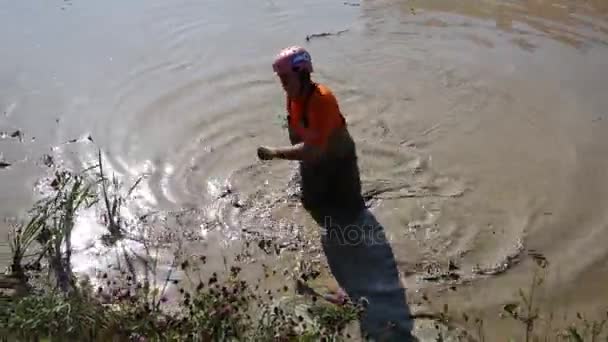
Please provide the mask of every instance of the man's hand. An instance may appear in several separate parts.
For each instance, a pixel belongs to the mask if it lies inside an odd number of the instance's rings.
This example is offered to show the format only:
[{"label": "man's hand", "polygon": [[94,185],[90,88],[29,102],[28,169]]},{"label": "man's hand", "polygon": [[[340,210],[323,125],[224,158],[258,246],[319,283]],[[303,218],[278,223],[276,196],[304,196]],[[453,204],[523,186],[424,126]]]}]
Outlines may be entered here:
[{"label": "man's hand", "polygon": [[262,160],[270,160],[275,158],[276,156],[276,151],[273,149],[268,147],[262,146],[260,147],[259,147],[257,151],[258,157]]}]

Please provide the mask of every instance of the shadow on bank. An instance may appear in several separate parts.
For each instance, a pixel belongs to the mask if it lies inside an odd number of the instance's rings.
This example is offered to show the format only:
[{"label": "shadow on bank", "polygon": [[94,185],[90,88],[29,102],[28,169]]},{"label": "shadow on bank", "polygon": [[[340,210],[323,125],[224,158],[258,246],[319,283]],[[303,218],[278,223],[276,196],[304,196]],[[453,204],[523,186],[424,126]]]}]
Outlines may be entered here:
[{"label": "shadow on bank", "polygon": [[418,341],[412,336],[413,322],[410,317],[410,311],[406,298],[405,290],[402,286],[392,250],[382,226],[368,209],[364,209],[362,213],[354,220],[341,219],[339,215],[330,212],[308,211],[322,229],[322,235],[321,242],[332,273],[340,286],[354,302],[364,298],[367,300],[367,307],[360,323],[362,335],[374,341]]}]

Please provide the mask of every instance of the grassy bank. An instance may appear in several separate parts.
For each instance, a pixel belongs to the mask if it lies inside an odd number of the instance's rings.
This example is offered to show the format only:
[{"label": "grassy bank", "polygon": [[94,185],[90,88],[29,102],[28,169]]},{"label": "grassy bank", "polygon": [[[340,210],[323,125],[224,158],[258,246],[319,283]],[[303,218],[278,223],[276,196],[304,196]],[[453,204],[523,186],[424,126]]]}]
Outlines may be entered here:
[{"label": "grassy bank", "polygon": [[[136,272],[135,257],[126,257],[127,262],[111,273],[101,275],[101,282],[93,283],[72,273],[72,253],[71,238],[79,212],[95,207],[100,208],[100,220],[108,230],[102,238],[104,244],[111,245],[129,238],[130,222],[123,215],[122,210],[139,182],[127,187],[120,184],[117,178],[106,176],[100,153],[97,165],[77,173],[57,168],[47,182],[47,191],[29,212],[28,217],[11,232],[10,241],[13,257],[8,275],[0,278],[0,288],[4,289],[0,311],[0,336],[6,340],[27,341],[51,340],[56,341],[265,341],[269,340],[294,341],[340,340],[346,338],[345,328],[360,316],[363,307],[351,303],[335,306],[313,293],[303,296],[286,293],[291,281],[287,279],[281,294],[261,290],[258,283],[244,280],[240,275],[243,264],[234,259],[224,273],[209,272],[204,279],[179,283],[168,276],[160,283],[154,276],[159,265],[151,255],[139,264],[146,272]],[[186,272],[186,278],[191,280],[188,258],[176,255],[170,271]],[[179,289],[179,295],[169,298],[167,292],[169,285]],[[160,247],[152,241],[146,241],[147,251]]]},{"label": "grassy bank", "polygon": [[[156,271],[159,266],[152,254],[135,266],[136,258],[125,254],[124,262],[113,272],[103,273],[94,283],[72,272],[72,249],[71,240],[79,212],[95,207],[99,209],[99,220],[107,230],[102,239],[104,244],[113,245],[130,238],[133,222],[125,217],[123,209],[139,182],[126,186],[106,174],[100,153],[97,165],[81,172],[74,172],[56,168],[48,180],[45,195],[36,203],[23,222],[15,227],[10,238],[13,257],[8,275],[0,278],[0,288],[5,290],[0,297],[0,338],[9,341],[320,341],[351,340],[352,328],[365,312],[364,306],[348,302],[342,305],[332,304],[305,284],[319,273],[311,270],[286,273],[278,291],[264,289],[259,282],[248,280],[242,274],[245,267],[239,256],[224,263],[224,272],[208,271],[194,275],[190,259],[177,253],[166,276],[159,283]],[[548,261],[538,255],[539,272],[534,274],[531,288],[521,291],[519,301],[505,305],[503,315],[520,323],[525,341],[607,341],[605,320],[589,322],[581,315],[567,330],[546,332],[538,327],[547,316],[540,313],[535,303]],[[413,319],[433,320],[448,327],[448,333],[437,333],[433,340],[487,341],[482,318],[466,317],[470,330],[450,335],[449,330],[457,330],[447,306],[443,312],[432,315],[414,315]],[[177,281],[170,276],[174,270],[185,273],[185,280]],[[160,247],[153,241],[145,241],[148,251]],[[177,290],[176,295],[168,295],[169,286]],[[137,267],[143,267],[144,272],[136,272]]]},{"label": "grassy bank", "polygon": [[75,289],[69,294],[51,290],[36,292],[18,299],[6,306],[2,313],[4,334],[9,340],[30,341],[48,340],[61,341],[224,341],[230,340],[247,341],[300,341],[337,340],[343,337],[342,331],[346,324],[357,318],[358,310],[353,306],[338,307],[320,303],[309,305],[301,313],[289,306],[274,304],[269,300],[257,297],[246,283],[234,278],[184,294],[176,309],[169,311],[162,311],[151,298],[151,294],[145,289],[127,294],[121,293],[114,296],[111,304],[103,304],[85,289]]}]

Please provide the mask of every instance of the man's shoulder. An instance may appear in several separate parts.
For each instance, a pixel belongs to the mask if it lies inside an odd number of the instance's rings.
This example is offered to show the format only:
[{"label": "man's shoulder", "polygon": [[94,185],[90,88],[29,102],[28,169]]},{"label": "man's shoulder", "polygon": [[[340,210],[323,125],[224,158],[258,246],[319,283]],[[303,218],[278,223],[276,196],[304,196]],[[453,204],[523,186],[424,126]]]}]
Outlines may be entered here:
[{"label": "man's shoulder", "polygon": [[334,95],[332,91],[327,85],[321,84],[317,84],[317,93],[322,97],[334,97]]},{"label": "man's shoulder", "polygon": [[316,96],[315,97],[316,103],[320,105],[331,106],[337,105],[337,100],[332,91],[328,86],[321,84],[317,84],[317,91],[315,92]]}]

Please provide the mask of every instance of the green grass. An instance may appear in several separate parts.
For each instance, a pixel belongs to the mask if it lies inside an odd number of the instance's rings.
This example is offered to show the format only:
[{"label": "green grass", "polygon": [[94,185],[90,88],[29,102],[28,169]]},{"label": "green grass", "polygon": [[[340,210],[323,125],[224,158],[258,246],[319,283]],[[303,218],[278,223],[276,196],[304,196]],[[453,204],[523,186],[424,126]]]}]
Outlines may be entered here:
[{"label": "green grass", "polygon": [[[37,201],[29,213],[29,218],[26,223],[21,225],[11,232],[10,245],[13,255],[11,267],[12,273],[18,277],[24,277],[24,269],[32,268],[44,258],[48,263],[50,270],[55,275],[56,285],[66,292],[72,287],[71,262],[71,236],[76,216],[80,209],[91,206],[97,201],[94,188],[96,183],[90,181],[85,174],[76,174],[66,171],[56,171],[53,179],[50,183],[52,190],[47,196]],[[29,262],[25,261],[27,255]]]},{"label": "green grass", "polygon": [[70,340],[87,341],[129,340],[144,337],[149,341],[317,341],[324,338],[335,341],[343,339],[342,332],[347,324],[357,319],[356,308],[349,305],[340,307],[319,303],[307,305],[306,318],[291,305],[282,305],[256,296],[247,283],[235,277],[209,287],[200,288],[190,293],[184,293],[176,310],[169,312],[155,309],[146,298],[146,291],[142,289],[129,296],[115,299],[111,305],[105,305],[85,291],[72,291],[68,294],[55,291],[44,291],[26,296],[2,308],[0,315],[3,329],[11,339],[22,341],[48,339],[60,341]]}]

